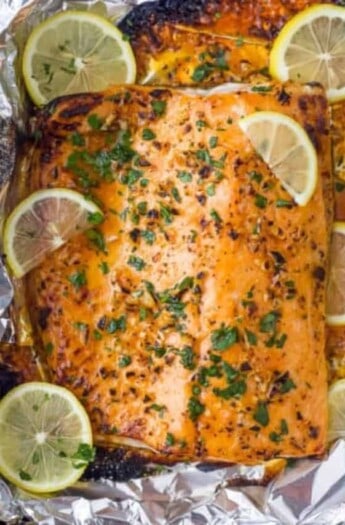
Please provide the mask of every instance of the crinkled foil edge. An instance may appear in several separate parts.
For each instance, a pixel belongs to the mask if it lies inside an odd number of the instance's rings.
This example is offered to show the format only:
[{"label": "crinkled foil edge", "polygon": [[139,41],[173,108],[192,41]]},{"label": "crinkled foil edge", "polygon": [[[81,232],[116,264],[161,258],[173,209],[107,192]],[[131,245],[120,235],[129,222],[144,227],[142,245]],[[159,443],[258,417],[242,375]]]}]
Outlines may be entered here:
[{"label": "crinkled foil edge", "polygon": [[[345,525],[345,441],[339,440],[323,460],[302,460],[289,467],[267,486],[263,486],[264,467],[243,467],[239,466],[220,468],[178,464],[166,473],[121,483],[108,480],[80,483],[54,497],[35,498],[12,487],[0,478],[0,521],[10,524],[27,523],[45,525],[72,524],[79,525],[102,524],[164,525]],[[19,133],[25,133],[27,115],[25,95],[17,73],[20,66],[18,59],[27,37],[34,25],[47,16],[63,9],[72,8],[83,8],[90,9],[116,20],[142,1],[138,0],[108,0],[104,2],[95,0],[0,0],[0,220],[3,215],[3,205],[7,189],[15,163],[15,127]],[[13,342],[14,330],[9,313],[9,309],[13,296],[13,288],[4,268],[0,265],[0,341]]]}]

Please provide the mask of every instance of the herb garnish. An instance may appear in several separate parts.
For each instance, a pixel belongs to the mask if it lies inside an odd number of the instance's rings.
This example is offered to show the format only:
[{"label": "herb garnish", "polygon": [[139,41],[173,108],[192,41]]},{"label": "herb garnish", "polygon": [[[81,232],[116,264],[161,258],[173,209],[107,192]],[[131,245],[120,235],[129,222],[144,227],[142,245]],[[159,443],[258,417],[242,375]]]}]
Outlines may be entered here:
[{"label": "herb garnish", "polygon": [[165,113],[167,104],[166,101],[165,101],[156,100],[151,102],[151,106],[155,115],[157,116],[161,116]]},{"label": "herb garnish", "polygon": [[95,448],[85,443],[80,443],[78,447],[78,449],[71,457],[72,460],[74,460],[73,465],[74,468],[84,468],[87,464],[95,459]]},{"label": "herb garnish", "polygon": [[236,327],[226,326],[223,322],[219,329],[213,331],[211,337],[212,347],[213,349],[222,351],[227,349],[234,345],[239,339],[238,329]]},{"label": "herb garnish", "polygon": [[280,319],[281,315],[279,312],[275,311],[271,311],[260,319],[260,331],[264,333],[268,333],[273,332],[276,330],[276,326],[279,319]]},{"label": "herb garnish", "polygon": [[143,270],[146,265],[145,261],[141,258],[137,256],[133,255],[132,255],[128,258],[127,263],[138,271],[139,271]]},{"label": "herb garnish", "polygon": [[188,172],[184,171],[178,171],[177,176],[183,183],[188,183],[192,181],[192,174]]},{"label": "herb garnish", "polygon": [[175,439],[173,435],[174,434],[168,433],[167,432],[166,439],[166,445],[169,446],[173,446],[175,443]]},{"label": "herb garnish", "polygon": [[100,212],[93,212],[95,213],[89,212],[88,215],[87,219],[89,223],[94,225],[98,225],[104,222],[104,215]]},{"label": "herb garnish", "polygon": [[78,271],[71,275],[70,275],[68,279],[73,286],[78,290],[82,287],[86,285],[87,283],[86,275],[84,270],[80,271]]},{"label": "herb garnish", "polygon": [[156,134],[151,130],[147,128],[144,128],[142,132],[142,136],[143,140],[149,141],[154,139],[156,138]]},{"label": "herb garnish", "polygon": [[88,116],[87,121],[89,125],[92,129],[97,130],[101,129],[102,125],[103,125],[104,121],[103,119],[99,117],[100,116],[96,114],[92,114]]},{"label": "herb garnish", "polygon": [[205,411],[205,406],[201,403],[200,402],[197,397],[193,396],[189,399],[187,408],[189,416],[192,421],[196,421],[199,416]]},{"label": "herb garnish", "polygon": [[254,419],[262,426],[266,427],[269,423],[269,415],[267,405],[267,403],[263,401],[258,401],[258,402],[253,415]]},{"label": "herb garnish", "polygon": [[118,364],[120,368],[124,368],[130,365],[132,361],[132,359],[131,357],[127,355],[124,355],[119,358]]},{"label": "herb garnish", "polygon": [[195,361],[194,363],[195,355],[191,346],[185,346],[177,353],[180,357],[181,365],[182,363],[183,367],[189,370],[194,370],[196,366]]},{"label": "herb garnish", "polygon": [[118,318],[111,318],[107,323],[106,330],[109,334],[113,334],[117,331],[125,331],[126,329],[126,324],[127,320],[125,315],[123,315]]},{"label": "herb garnish", "polygon": [[86,235],[87,237],[97,249],[104,253],[107,253],[106,248],[105,240],[103,234],[100,230],[94,228],[86,231]]}]

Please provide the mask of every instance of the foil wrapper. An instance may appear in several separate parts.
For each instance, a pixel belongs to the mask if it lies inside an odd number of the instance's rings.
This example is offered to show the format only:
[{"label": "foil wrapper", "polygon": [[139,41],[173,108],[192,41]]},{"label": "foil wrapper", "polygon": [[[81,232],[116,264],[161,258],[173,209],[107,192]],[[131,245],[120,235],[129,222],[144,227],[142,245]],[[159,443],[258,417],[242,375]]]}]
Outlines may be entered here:
[{"label": "foil wrapper", "polygon": [[[166,469],[165,473],[131,480],[127,482],[114,482],[106,479],[93,482],[81,482],[60,494],[50,497],[35,498],[9,485],[0,478],[0,521],[9,524],[25,523],[45,525],[165,525],[345,525],[345,440],[339,440],[328,453],[327,458],[296,461],[265,486],[265,466],[250,467],[236,466],[224,468],[207,465],[192,465],[180,464]],[[27,101],[19,72],[21,54],[27,38],[34,26],[49,15],[65,9],[87,9],[105,15],[115,22],[142,0],[108,0],[103,2],[94,0],[0,0],[0,222],[3,217],[4,204],[8,184],[14,169],[16,147],[15,132],[25,134],[27,119]],[[13,289],[4,267],[0,263],[0,342],[13,342],[14,330],[9,313],[10,306],[13,296]]]}]

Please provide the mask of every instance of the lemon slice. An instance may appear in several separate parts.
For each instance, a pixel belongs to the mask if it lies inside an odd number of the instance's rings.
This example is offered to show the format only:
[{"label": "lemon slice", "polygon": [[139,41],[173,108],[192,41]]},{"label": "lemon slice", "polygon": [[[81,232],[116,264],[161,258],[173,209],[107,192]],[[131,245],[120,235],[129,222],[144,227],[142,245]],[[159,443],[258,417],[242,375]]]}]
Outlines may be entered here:
[{"label": "lemon slice", "polygon": [[317,158],[315,150],[308,136],[302,127],[291,118],[277,112],[261,111],[243,118],[237,123],[249,139],[256,151],[268,165],[271,170],[280,181],[282,185],[298,204],[302,206],[306,205],[314,193],[317,181]]},{"label": "lemon slice", "polygon": [[345,379],[341,379],[333,384],[330,388],[328,396],[329,418],[329,424],[328,437],[330,441],[340,438],[345,438]]},{"label": "lemon slice", "polygon": [[94,451],[92,447],[92,432],[88,416],[83,407],[72,393],[64,388],[47,383],[33,382],[18,386],[9,392],[0,402],[0,471],[3,476],[16,485],[31,492],[39,493],[57,491],[67,487],[78,480],[89,461],[93,459]]},{"label": "lemon slice", "polygon": [[38,265],[46,256],[50,252],[58,248],[75,235],[91,227],[90,220],[94,217],[102,219],[103,215],[98,206],[77,192],[67,189],[57,189],[38,190],[21,202],[12,212],[5,223],[3,240],[4,246],[4,251],[9,266],[16,277],[21,277],[30,270]]},{"label": "lemon slice", "polygon": [[335,101],[343,99],[345,95],[345,8],[327,4],[313,6],[301,12],[295,16],[285,25],[275,41],[270,56],[270,74],[281,81],[292,80],[304,83],[314,81],[320,82],[325,87],[329,101]]},{"label": "lemon slice", "polygon": [[36,27],[29,37],[23,55],[23,74],[27,89],[34,103],[41,106],[56,97],[76,93],[100,91],[113,84],[134,83],[136,75],[136,63],[130,44],[126,41],[122,33],[105,18],[90,12],[69,10],[50,17]]},{"label": "lemon slice", "polygon": [[326,318],[327,324],[335,326],[341,326],[345,325],[345,222],[335,222],[333,226],[330,255],[330,273],[328,282],[326,304]]}]

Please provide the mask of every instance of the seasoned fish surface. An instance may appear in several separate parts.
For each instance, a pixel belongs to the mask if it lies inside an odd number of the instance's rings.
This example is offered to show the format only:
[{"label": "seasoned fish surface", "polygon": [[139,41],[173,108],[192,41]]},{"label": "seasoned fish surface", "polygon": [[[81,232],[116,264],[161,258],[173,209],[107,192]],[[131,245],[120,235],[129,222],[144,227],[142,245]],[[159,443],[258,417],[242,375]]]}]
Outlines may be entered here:
[{"label": "seasoned fish surface", "polygon": [[[104,223],[96,216],[89,217],[92,229],[67,243],[27,276],[30,314],[53,381],[74,391],[89,412],[97,442],[108,444],[130,439],[150,448],[155,457],[232,461],[250,464],[277,456],[299,457],[324,452],[327,426],[324,315],[324,282],[327,263],[327,222],[322,183],[329,178],[330,163],[328,110],[321,88],[271,84],[262,93],[245,90],[232,93],[201,95],[172,90],[140,87],[119,87],[102,94],[73,96],[62,99],[38,123],[43,135],[35,151],[29,177],[30,191],[47,187],[67,187],[76,189],[99,202],[105,213]],[[256,110],[277,110],[294,118],[306,128],[316,146],[319,162],[319,180],[314,196],[305,207],[297,207],[268,168],[256,154],[237,124],[239,118]]]}]

